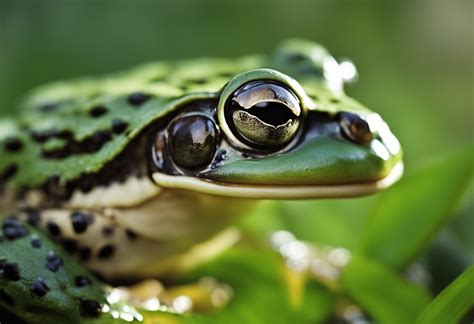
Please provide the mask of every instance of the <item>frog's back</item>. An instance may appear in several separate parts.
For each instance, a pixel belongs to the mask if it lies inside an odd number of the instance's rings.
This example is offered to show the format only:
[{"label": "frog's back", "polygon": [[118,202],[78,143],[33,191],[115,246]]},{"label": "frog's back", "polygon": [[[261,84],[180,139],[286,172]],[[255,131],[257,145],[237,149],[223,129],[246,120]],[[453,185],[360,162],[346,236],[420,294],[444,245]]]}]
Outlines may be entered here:
[{"label": "frog's back", "polygon": [[151,126],[169,121],[168,113],[195,100],[207,100],[212,105],[222,88],[232,77],[245,71],[261,68],[274,68],[300,81],[309,96],[326,110],[336,112],[344,101],[345,106],[357,110],[360,105],[344,95],[342,91],[342,80],[337,76],[331,79],[331,65],[337,64],[324,48],[312,42],[298,41],[289,41],[280,46],[272,56],[251,56],[235,59],[197,59],[186,61],[149,63],[126,71],[98,77],[88,77],[54,83],[40,87],[27,96],[19,108],[19,116],[15,121],[9,120],[0,121],[0,190],[13,189],[16,195],[39,188],[50,196],[67,197],[77,188],[86,191],[99,182],[106,184],[134,173],[143,176],[147,169],[142,157],[139,164],[132,165],[126,157],[144,148],[146,136],[139,136]]},{"label": "frog's back", "polygon": [[[98,77],[88,77],[48,84],[35,89],[23,101],[19,108],[19,115],[17,119],[0,119],[0,191],[10,187],[17,193],[37,188],[48,191],[57,196],[67,196],[73,187],[79,185],[86,191],[92,177],[96,181],[105,164],[112,163],[147,126],[155,122],[172,110],[186,102],[186,97],[211,98],[234,75],[261,65],[261,58],[253,56],[236,60],[224,59],[198,59],[168,63],[164,62],[148,63],[126,71]],[[114,169],[128,176],[131,172],[142,173],[146,170],[144,166],[134,166],[134,170],[123,170],[124,165],[117,164]],[[135,149],[141,144],[136,142]],[[103,177],[110,177],[109,173]]]}]

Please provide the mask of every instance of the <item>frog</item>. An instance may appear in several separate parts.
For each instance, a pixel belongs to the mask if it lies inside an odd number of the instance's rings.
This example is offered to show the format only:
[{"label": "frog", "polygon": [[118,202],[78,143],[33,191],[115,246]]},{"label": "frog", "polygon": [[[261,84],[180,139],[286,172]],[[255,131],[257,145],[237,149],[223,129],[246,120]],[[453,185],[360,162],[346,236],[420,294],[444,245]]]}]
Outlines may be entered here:
[{"label": "frog", "polygon": [[[342,65],[321,45],[309,40],[291,39],[281,43],[269,54],[250,55],[237,58],[205,58],[153,62],[110,74],[55,82],[36,88],[19,103],[16,117],[0,119],[0,214],[4,221],[0,249],[0,307],[7,308],[15,303],[27,303],[28,298],[19,300],[15,288],[3,289],[13,264],[16,279],[28,287],[44,288],[49,283],[36,279],[65,263],[60,256],[67,254],[67,260],[95,274],[105,283],[165,277],[186,271],[224,251],[240,238],[232,224],[260,201],[267,199],[314,199],[355,197],[375,193],[394,184],[403,174],[402,150],[398,140],[382,117],[346,94],[343,86],[351,81],[343,72]],[[39,256],[54,260],[36,268],[28,278],[22,278],[22,263],[16,261],[6,243],[14,246],[23,245],[15,250],[17,258],[26,263]],[[54,253],[35,248],[32,236],[44,235],[56,249]],[[64,285],[75,285],[61,268],[53,274],[64,276]],[[98,315],[98,303],[92,303],[93,315]],[[53,293],[52,289],[43,289],[46,296]]]}]

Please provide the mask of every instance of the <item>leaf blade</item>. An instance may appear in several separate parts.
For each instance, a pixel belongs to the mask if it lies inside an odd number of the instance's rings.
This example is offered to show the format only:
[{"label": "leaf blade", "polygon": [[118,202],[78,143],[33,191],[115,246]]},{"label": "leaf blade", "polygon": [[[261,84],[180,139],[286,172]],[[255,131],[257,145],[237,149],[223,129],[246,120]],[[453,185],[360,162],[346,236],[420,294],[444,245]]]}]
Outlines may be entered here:
[{"label": "leaf blade", "polygon": [[343,271],[342,276],[342,280],[344,287],[351,298],[353,299],[380,323],[413,323],[422,310],[430,303],[430,296],[423,288],[405,280],[384,265],[376,261],[370,260],[360,256],[355,256]]},{"label": "leaf blade", "polygon": [[465,271],[433,300],[417,319],[416,324],[442,324],[457,323],[467,310],[474,305],[474,266],[472,266]]},{"label": "leaf blade", "polygon": [[466,189],[473,177],[472,160],[474,153],[474,146],[472,145],[409,175],[394,187],[381,194],[379,201],[372,217],[362,236],[357,252],[392,267],[400,269],[407,265],[426,248],[441,226],[449,220],[451,211],[456,205],[459,198]]}]

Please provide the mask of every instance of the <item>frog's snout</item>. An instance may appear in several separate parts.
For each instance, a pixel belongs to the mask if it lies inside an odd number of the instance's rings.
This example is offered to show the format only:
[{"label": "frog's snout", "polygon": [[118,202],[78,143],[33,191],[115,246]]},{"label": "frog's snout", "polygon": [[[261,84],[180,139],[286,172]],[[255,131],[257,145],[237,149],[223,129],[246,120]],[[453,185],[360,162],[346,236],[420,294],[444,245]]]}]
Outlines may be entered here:
[{"label": "frog's snout", "polygon": [[176,117],[169,128],[157,136],[154,142],[154,167],[151,178],[161,187],[186,189],[210,194],[252,198],[312,198],[357,196],[379,191],[395,182],[402,175],[401,149],[398,141],[380,116],[341,96],[337,100],[337,105],[312,101],[301,84],[287,75],[272,69],[256,69],[237,75],[220,91],[217,107],[208,107],[197,112],[185,112]]}]

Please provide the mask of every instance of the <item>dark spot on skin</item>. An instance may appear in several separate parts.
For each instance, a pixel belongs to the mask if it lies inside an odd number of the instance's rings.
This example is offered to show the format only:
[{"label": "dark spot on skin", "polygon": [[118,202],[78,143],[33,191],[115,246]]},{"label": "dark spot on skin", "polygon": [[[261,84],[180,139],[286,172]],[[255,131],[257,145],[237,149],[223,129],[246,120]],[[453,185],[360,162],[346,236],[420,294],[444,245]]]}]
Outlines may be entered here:
[{"label": "dark spot on skin", "polygon": [[84,179],[80,184],[80,189],[82,193],[88,193],[92,190],[94,186],[93,187],[93,182],[88,179]]},{"label": "dark spot on skin", "polygon": [[118,134],[120,134],[124,132],[128,127],[128,123],[120,119],[116,119],[112,120],[112,129],[113,133]]},{"label": "dark spot on skin", "polygon": [[71,218],[72,226],[75,232],[75,233],[79,234],[85,232],[88,226],[92,221],[92,219],[93,219],[91,215],[75,211],[71,214]]},{"label": "dark spot on skin", "polygon": [[0,301],[1,301],[10,306],[14,306],[14,302],[12,297],[2,289],[0,289]]},{"label": "dark spot on skin", "polygon": [[38,109],[42,112],[51,112],[56,110],[60,107],[59,106],[57,103],[46,103],[41,105],[40,105]]},{"label": "dark spot on skin", "polygon": [[23,148],[23,144],[21,140],[17,138],[13,137],[9,137],[11,138],[7,138],[4,143],[4,147],[5,151],[10,152],[16,152],[20,151]]},{"label": "dark spot on skin", "polygon": [[0,182],[5,182],[12,178],[18,171],[18,166],[15,164],[9,164],[0,174]]},{"label": "dark spot on skin", "polygon": [[36,237],[32,237],[31,242],[32,247],[36,248],[40,248],[42,245],[42,240],[38,237],[34,236]]},{"label": "dark spot on skin", "polygon": [[138,92],[130,95],[129,95],[127,99],[128,103],[134,106],[139,106],[141,105],[150,99],[150,95],[145,94],[140,92]]},{"label": "dark spot on skin", "polygon": [[236,73],[228,72],[222,71],[224,72],[219,72],[217,75],[218,77],[229,78],[233,77],[235,74]]},{"label": "dark spot on skin", "polygon": [[76,141],[72,140],[67,142],[63,147],[57,149],[51,150],[42,150],[42,155],[44,158],[55,159],[62,159],[74,155],[94,153],[100,150],[106,143],[112,139],[112,135],[111,131],[105,130],[101,131],[98,131],[92,135],[80,141]]},{"label": "dark spot on skin", "polygon": [[46,226],[50,234],[54,236],[59,236],[61,234],[61,230],[59,226],[55,223],[52,221],[48,221]]},{"label": "dark spot on skin", "polygon": [[73,133],[71,131],[67,130],[61,130],[56,132],[55,131],[54,137],[65,140],[69,140],[73,138]]},{"label": "dark spot on skin", "polygon": [[300,70],[301,73],[308,76],[324,78],[323,70],[322,69],[315,66],[309,65],[304,65]]},{"label": "dark spot on skin", "polygon": [[106,244],[100,248],[97,254],[97,257],[100,259],[106,259],[112,257],[115,251],[115,247],[114,246],[110,244]]},{"label": "dark spot on skin", "polygon": [[40,220],[40,214],[38,210],[31,208],[25,208],[24,211],[26,215],[27,219],[26,220],[27,223],[33,226],[37,226]]},{"label": "dark spot on skin", "polygon": [[46,130],[35,130],[31,131],[31,138],[38,143],[43,143],[52,138],[56,138],[65,140],[69,140],[73,138],[73,133],[69,130],[63,129],[65,130],[48,129]]},{"label": "dark spot on skin", "polygon": [[41,187],[45,193],[53,197],[60,197],[64,199],[68,199],[72,194],[72,192],[71,188],[68,184],[61,181],[60,175],[56,174],[51,175],[47,180]]},{"label": "dark spot on skin", "polygon": [[19,221],[12,217],[6,218],[2,226],[3,232],[5,236],[8,240],[14,240],[25,236],[29,234],[29,232],[28,228],[19,222]]},{"label": "dark spot on skin", "polygon": [[81,298],[79,302],[79,305],[80,315],[84,317],[97,317],[99,316],[101,311],[101,307],[99,303],[97,301],[83,298]]},{"label": "dark spot on skin", "polygon": [[112,137],[111,133],[108,131],[99,131],[92,135],[91,140],[91,144],[92,148],[90,148],[90,153],[98,151],[102,146],[105,142],[109,141]]},{"label": "dark spot on skin", "polygon": [[37,296],[42,297],[46,295],[49,289],[49,288],[44,280],[40,277],[39,276],[31,285],[31,292]]},{"label": "dark spot on skin", "polygon": [[114,227],[110,226],[107,226],[102,229],[102,234],[107,237],[111,236],[113,235],[115,230]]},{"label": "dark spot on skin", "polygon": [[17,263],[13,262],[6,261],[6,262],[1,263],[0,269],[1,271],[0,273],[2,274],[3,278],[14,281],[18,281],[20,278],[20,272],[19,267]]},{"label": "dark spot on skin", "polygon": [[189,82],[200,85],[204,84],[208,82],[206,79],[201,78],[199,79],[194,79],[187,81]]},{"label": "dark spot on skin", "polygon": [[88,247],[81,247],[79,250],[79,256],[82,261],[88,261],[90,259],[91,255],[91,249]]},{"label": "dark spot on skin", "polygon": [[126,232],[125,232],[128,239],[133,240],[137,239],[138,235],[136,233],[129,229],[127,229]]},{"label": "dark spot on skin", "polygon": [[46,266],[49,270],[53,272],[57,272],[59,269],[64,263],[63,259],[52,251],[49,251],[46,258]]},{"label": "dark spot on skin", "polygon": [[38,143],[43,143],[50,139],[54,137],[56,133],[56,130],[54,129],[49,129],[47,130],[35,130],[31,131],[31,135],[33,139],[34,140]]},{"label": "dark spot on skin", "polygon": [[66,251],[70,253],[74,253],[77,249],[78,248],[78,244],[76,240],[68,238],[63,238],[65,239],[61,239],[60,243]]},{"label": "dark spot on skin", "polygon": [[80,275],[75,277],[75,283],[76,287],[82,287],[87,286],[92,284],[92,280],[85,276]]},{"label": "dark spot on skin", "polygon": [[35,130],[31,131],[31,136],[35,142],[36,141],[38,143],[43,143],[50,138],[50,136],[47,131],[33,131]]},{"label": "dark spot on skin", "polygon": [[92,108],[89,111],[90,116],[94,117],[98,117],[102,116],[107,113],[107,111],[106,107],[100,105]]},{"label": "dark spot on skin", "polygon": [[286,58],[289,63],[300,63],[305,61],[308,59],[307,56],[306,56],[301,53],[291,53],[287,55]]}]

